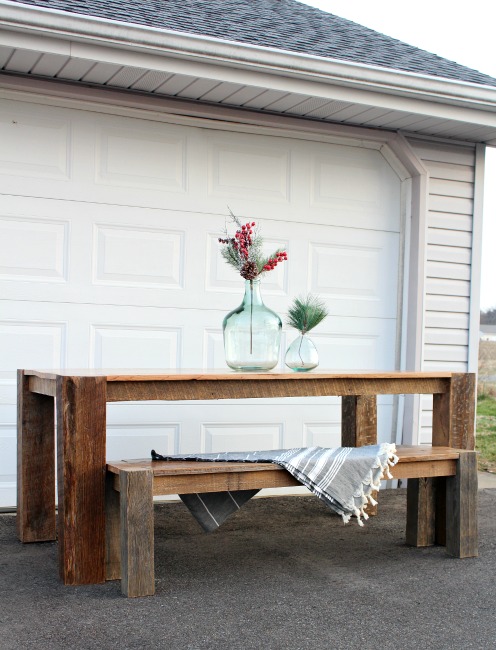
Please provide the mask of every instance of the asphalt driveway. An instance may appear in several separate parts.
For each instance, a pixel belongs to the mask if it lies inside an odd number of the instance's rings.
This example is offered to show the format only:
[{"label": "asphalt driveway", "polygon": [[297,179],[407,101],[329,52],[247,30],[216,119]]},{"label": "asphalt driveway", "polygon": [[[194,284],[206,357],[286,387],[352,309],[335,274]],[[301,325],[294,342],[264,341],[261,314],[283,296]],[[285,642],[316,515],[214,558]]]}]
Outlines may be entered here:
[{"label": "asphalt driveway", "polygon": [[294,649],[299,650],[402,650],[467,648],[496,649],[496,488],[479,491],[480,558],[459,560],[447,556],[443,548],[413,549],[404,544],[405,490],[389,490],[380,493],[380,514],[360,529],[354,522],[346,526],[313,496],[254,499],[215,533],[204,534],[180,502],[156,506],[156,596],[137,599],[122,598],[119,582],[79,587],[65,587],[58,581],[56,543],[22,545],[16,540],[14,515],[0,515],[0,650],[40,649],[55,650],[87,649],[256,650]]}]

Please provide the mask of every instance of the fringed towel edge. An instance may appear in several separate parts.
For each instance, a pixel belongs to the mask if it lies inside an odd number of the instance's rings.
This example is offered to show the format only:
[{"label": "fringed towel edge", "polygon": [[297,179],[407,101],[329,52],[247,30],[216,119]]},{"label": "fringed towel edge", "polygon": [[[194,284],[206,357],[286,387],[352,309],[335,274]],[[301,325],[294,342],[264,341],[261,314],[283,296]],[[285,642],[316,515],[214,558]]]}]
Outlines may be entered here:
[{"label": "fringed towel edge", "polygon": [[377,463],[371,470],[368,477],[362,481],[361,489],[353,495],[354,504],[349,504],[349,509],[351,512],[341,514],[342,519],[345,524],[351,520],[352,516],[356,517],[359,526],[364,526],[363,520],[369,519],[369,515],[364,511],[369,504],[373,506],[377,505],[377,501],[372,496],[372,492],[380,490],[380,480],[393,479],[390,468],[397,464],[399,459],[396,453],[396,445],[393,443],[381,443]]}]

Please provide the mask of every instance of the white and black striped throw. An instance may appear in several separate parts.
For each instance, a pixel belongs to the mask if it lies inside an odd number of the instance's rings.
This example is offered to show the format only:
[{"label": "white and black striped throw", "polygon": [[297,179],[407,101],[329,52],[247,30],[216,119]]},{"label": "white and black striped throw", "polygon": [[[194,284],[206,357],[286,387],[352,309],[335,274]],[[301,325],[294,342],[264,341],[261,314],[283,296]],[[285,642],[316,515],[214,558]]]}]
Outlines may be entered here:
[{"label": "white and black striped throw", "polygon": [[[271,462],[283,467],[334,511],[341,515],[346,524],[354,515],[362,526],[362,519],[368,519],[365,509],[368,503],[376,504],[370,493],[379,490],[381,478],[392,478],[388,468],[398,461],[394,444],[383,443],[374,446],[329,448],[316,447],[250,452],[230,452],[215,454],[202,454],[163,456],[152,450],[152,460],[236,462],[251,462],[256,463]],[[210,531],[214,530],[259,491],[257,490],[237,491],[179,495],[204,530]]]}]

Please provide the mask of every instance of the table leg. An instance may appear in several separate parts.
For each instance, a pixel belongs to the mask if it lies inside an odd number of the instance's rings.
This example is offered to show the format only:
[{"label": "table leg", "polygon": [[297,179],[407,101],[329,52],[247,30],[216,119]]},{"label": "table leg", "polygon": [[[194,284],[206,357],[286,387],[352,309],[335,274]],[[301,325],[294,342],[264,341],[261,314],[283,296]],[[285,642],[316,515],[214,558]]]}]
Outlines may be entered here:
[{"label": "table leg", "polygon": [[342,396],[342,434],[341,438],[343,446],[354,447],[377,444],[377,404],[376,396]]},{"label": "table leg", "polygon": [[[377,444],[377,399],[375,395],[369,396],[342,396],[342,417],[341,442],[342,446],[355,447]],[[369,505],[366,512],[370,515],[377,515],[377,506]],[[374,492],[371,494],[375,499],[378,493]]]},{"label": "table leg", "polygon": [[59,571],[63,583],[72,585],[100,583],[105,581],[105,482],[106,460],[106,379],[101,377],[58,377],[57,382],[57,456],[58,478],[58,507]]},{"label": "table leg", "polygon": [[29,376],[25,376],[23,370],[18,370],[18,388],[17,411],[18,422],[17,441],[17,530],[19,539],[23,542],[42,542],[56,539],[55,494],[55,457],[54,402],[53,397],[32,393],[29,389]]},{"label": "table leg", "polygon": [[[475,444],[474,432],[475,422],[475,375],[471,373],[459,373],[452,375],[449,392],[433,395],[433,416],[432,445],[437,446],[446,446],[473,451]],[[426,542],[447,545],[447,533],[446,528],[448,519],[446,509],[448,480],[440,478],[434,479],[408,480],[407,489],[408,493],[407,498],[408,502],[417,506],[407,510],[407,543],[417,546],[424,546]],[[416,526],[414,512],[424,521],[422,529]],[[433,506],[435,511],[435,516],[431,516]]]},{"label": "table leg", "polygon": [[452,375],[450,383],[450,390],[446,393],[433,395],[433,420],[432,445],[446,446],[468,450],[473,450],[475,446],[475,373],[461,373]]}]

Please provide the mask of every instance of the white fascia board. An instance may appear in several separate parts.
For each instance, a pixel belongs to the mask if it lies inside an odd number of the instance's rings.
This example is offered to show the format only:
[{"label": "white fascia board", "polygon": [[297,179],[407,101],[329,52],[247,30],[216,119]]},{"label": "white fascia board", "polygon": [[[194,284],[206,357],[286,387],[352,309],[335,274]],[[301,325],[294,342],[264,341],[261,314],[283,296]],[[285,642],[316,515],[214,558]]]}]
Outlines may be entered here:
[{"label": "white fascia board", "polygon": [[406,110],[423,114],[439,116],[433,105],[468,109],[468,113],[451,118],[479,124],[496,125],[496,120],[474,120],[473,111],[491,114],[496,113],[496,88],[475,84],[313,56],[270,48],[225,41],[215,38],[158,29],[35,7],[0,0],[0,26],[4,29],[0,43],[31,49],[41,40],[30,41],[32,36],[49,37],[45,45],[56,48],[55,53],[69,52],[70,56],[87,58],[151,69],[166,69],[172,72],[258,85],[271,83],[269,87],[291,92],[309,93],[318,96],[389,107],[393,110]]}]

